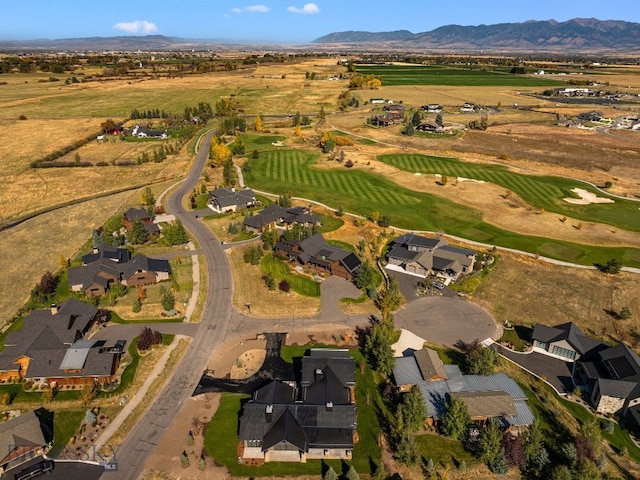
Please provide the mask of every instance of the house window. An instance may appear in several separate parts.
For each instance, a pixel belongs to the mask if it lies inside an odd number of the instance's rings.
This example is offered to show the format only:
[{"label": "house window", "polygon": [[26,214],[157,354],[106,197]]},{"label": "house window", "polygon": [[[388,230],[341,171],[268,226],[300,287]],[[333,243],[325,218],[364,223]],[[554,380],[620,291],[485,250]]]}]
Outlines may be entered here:
[{"label": "house window", "polygon": [[536,340],[534,340],[533,345],[535,348],[539,348],[544,350],[547,351],[549,346],[548,343],[541,342]]},{"label": "house window", "polygon": [[558,346],[554,346],[551,353],[568,359],[573,360],[575,359],[576,352],[572,350],[564,348]]},{"label": "house window", "polygon": [[260,440],[248,440],[247,442],[247,446],[250,447],[261,447],[262,445],[262,441]]}]

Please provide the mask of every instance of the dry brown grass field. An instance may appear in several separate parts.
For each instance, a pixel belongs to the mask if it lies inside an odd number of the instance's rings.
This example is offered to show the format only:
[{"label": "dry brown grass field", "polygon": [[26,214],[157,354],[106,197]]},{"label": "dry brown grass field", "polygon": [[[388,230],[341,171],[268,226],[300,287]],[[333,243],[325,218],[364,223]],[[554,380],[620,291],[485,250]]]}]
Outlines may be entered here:
[{"label": "dry brown grass field", "polygon": [[[498,321],[509,321],[518,325],[532,325],[536,323],[554,325],[571,321],[577,324],[585,333],[603,338],[608,341],[625,341],[636,348],[640,347],[640,285],[637,275],[625,273],[611,275],[592,270],[575,269],[551,265],[508,254],[501,254],[501,259],[473,295],[471,299],[485,305]],[[618,312],[627,305],[634,314],[630,320],[617,320],[607,311]]]},{"label": "dry brown grass field", "polygon": [[287,312],[288,316],[303,317],[313,316],[320,312],[320,297],[314,298],[302,296],[293,291],[285,293],[277,289],[272,291],[267,289],[263,280],[260,266],[253,266],[244,262],[242,247],[235,247],[227,250],[233,276],[234,284],[233,305],[240,311],[246,310],[245,304],[251,304],[251,315],[266,318],[282,318],[282,312]]},{"label": "dry brown grass field", "polygon": [[137,202],[140,194],[128,192],[82,203],[38,216],[14,227],[0,232],[0,264],[4,273],[0,279],[0,291],[5,292],[0,298],[0,327],[13,316],[26,301],[33,286],[47,270],[55,271],[60,268],[59,261],[60,255],[70,259],[91,235],[91,229],[100,225],[119,210],[129,201]]}]

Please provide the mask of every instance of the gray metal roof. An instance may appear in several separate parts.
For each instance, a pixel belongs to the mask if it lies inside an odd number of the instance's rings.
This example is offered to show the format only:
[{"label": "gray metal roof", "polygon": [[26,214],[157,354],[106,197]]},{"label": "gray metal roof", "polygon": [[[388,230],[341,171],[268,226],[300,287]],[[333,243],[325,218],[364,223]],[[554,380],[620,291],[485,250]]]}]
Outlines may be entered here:
[{"label": "gray metal roof", "polygon": [[413,356],[401,357],[395,359],[395,365],[393,369],[393,375],[397,385],[416,385],[423,381],[423,379],[417,364]]},{"label": "gray metal roof", "polygon": [[60,370],[75,370],[84,368],[87,357],[91,348],[96,342],[96,340],[78,340],[69,348],[68,348],[62,361],[59,367]]},{"label": "gray metal roof", "polygon": [[444,414],[446,410],[446,400],[449,389],[446,381],[440,380],[441,381],[428,382],[420,381],[417,385],[421,392],[425,401],[427,408],[427,416],[431,416],[435,418],[441,418]]},{"label": "gray metal roof", "polygon": [[444,365],[445,370],[448,376],[447,384],[451,392],[460,391],[466,385],[465,376],[461,372],[457,365]]}]

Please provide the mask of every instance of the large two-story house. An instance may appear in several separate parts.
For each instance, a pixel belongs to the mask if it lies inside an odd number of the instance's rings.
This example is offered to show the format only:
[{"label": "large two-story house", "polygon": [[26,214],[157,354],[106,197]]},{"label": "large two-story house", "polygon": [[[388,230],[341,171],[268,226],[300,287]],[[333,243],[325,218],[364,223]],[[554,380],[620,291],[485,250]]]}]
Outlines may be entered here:
[{"label": "large two-story house", "polygon": [[82,257],[83,266],[70,268],[68,272],[68,281],[73,292],[83,292],[88,296],[100,296],[106,294],[110,287],[115,284],[121,284],[129,287],[133,286],[154,284],[169,279],[171,270],[168,260],[150,258],[140,254],[136,255],[132,258],[128,249],[103,244],[91,253]]},{"label": "large two-story house", "polygon": [[307,228],[312,228],[321,224],[321,217],[317,215],[313,215],[309,208],[301,206],[285,208],[274,204],[269,206],[253,216],[246,217],[243,223],[246,230],[255,233],[260,233],[264,230],[268,230],[274,228],[290,229],[296,224],[301,225]]},{"label": "large two-story house", "polygon": [[252,400],[244,404],[238,433],[243,447],[238,461],[245,463],[279,461],[304,462],[308,459],[350,459],[356,441],[355,364],[348,351],[339,349],[311,349],[309,355],[302,358],[302,372],[299,384],[292,380],[287,382],[274,381],[255,391]]},{"label": "large two-story house", "polygon": [[318,272],[336,276],[350,280],[354,278],[361,264],[360,260],[356,254],[336,246],[328,244],[322,235],[318,233],[313,235],[302,241],[281,241],[276,244],[275,249],[276,256],[286,257],[300,265]]},{"label": "large two-story house", "polygon": [[256,206],[258,203],[253,190],[248,188],[237,190],[234,188],[217,188],[209,192],[209,200],[208,205],[213,211],[217,213],[234,212]]},{"label": "large two-story house", "polygon": [[475,263],[476,255],[475,251],[450,246],[446,239],[439,237],[433,238],[411,234],[405,234],[395,240],[387,255],[387,268],[424,278],[430,275],[439,274],[454,279],[458,278],[461,274],[467,274],[472,272]]},{"label": "large two-story house", "polygon": [[572,381],[583,390],[583,396],[597,412],[605,414],[615,414],[623,416],[640,409],[640,357],[629,347],[623,343],[611,346],[587,336],[574,324],[570,322],[552,327],[536,324],[532,332],[533,350],[572,362]]},{"label": "large two-story house", "polygon": [[27,315],[20,330],[10,332],[6,338],[4,350],[0,354],[0,382],[27,380],[34,382],[35,386],[56,385],[102,384],[112,382],[118,367],[120,358],[123,352],[124,342],[108,347],[105,341],[90,340],[86,337],[98,320],[98,309],[76,299],[72,298],[59,305],[52,305],[51,310],[34,310]]}]

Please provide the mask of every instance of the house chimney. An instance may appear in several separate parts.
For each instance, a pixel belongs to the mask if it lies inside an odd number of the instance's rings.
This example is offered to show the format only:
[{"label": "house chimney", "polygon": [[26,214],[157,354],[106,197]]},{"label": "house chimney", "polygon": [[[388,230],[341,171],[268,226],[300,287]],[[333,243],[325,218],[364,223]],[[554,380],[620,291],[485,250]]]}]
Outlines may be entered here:
[{"label": "house chimney", "polygon": [[56,304],[51,304],[51,314],[54,315],[58,314],[59,310],[59,306]]},{"label": "house chimney", "polygon": [[265,410],[265,415],[267,423],[271,423],[273,414],[273,405],[266,405]]},{"label": "house chimney", "polygon": [[333,407],[333,403],[330,401],[326,403],[326,410],[328,411],[332,411]]},{"label": "house chimney", "polygon": [[322,369],[318,368],[315,371],[315,375],[316,379],[318,379],[322,378],[323,374],[323,373]]}]

